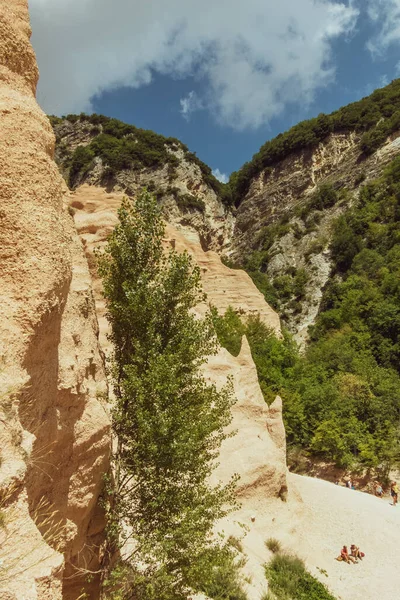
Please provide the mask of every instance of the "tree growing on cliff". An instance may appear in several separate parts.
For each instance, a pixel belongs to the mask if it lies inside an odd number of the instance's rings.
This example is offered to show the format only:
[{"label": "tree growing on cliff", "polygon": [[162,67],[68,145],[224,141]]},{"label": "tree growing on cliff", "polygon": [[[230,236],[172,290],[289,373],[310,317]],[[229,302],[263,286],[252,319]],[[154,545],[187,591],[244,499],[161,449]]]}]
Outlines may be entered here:
[{"label": "tree growing on cliff", "polygon": [[206,381],[200,369],[207,356],[217,351],[211,317],[200,320],[190,311],[202,298],[199,270],[187,253],[165,252],[162,243],[164,227],[157,202],[145,191],[134,201],[125,199],[119,211],[119,223],[110,237],[104,254],[99,259],[99,269],[102,277],[114,349],[113,374],[114,393],[113,424],[117,444],[113,458],[115,482],[112,510],[112,530],[124,556],[125,592],[118,582],[118,598],[174,599],[185,598],[190,588],[206,590],[220,567],[230,560],[225,548],[212,537],[214,522],[224,516],[233,504],[234,479],[228,486],[211,487],[209,481],[221,443],[226,436],[224,429],[231,419],[230,413],[233,397],[230,386],[220,390]]}]

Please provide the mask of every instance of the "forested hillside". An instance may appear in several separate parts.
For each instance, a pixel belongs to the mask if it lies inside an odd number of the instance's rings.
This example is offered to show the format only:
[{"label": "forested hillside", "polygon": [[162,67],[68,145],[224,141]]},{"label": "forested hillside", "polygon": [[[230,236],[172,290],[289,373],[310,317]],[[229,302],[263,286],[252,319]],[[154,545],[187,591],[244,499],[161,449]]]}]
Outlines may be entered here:
[{"label": "forested hillside", "polygon": [[[211,169],[193,153],[189,151],[188,147],[176,138],[163,136],[150,130],[145,130],[109,117],[95,114],[89,115],[83,113],[79,115],[68,115],[62,118],[51,116],[50,119],[54,129],[58,143],[57,159],[71,188],[75,187],[95,165],[95,158],[101,159],[105,167],[103,177],[105,184],[113,179],[118,173],[131,169],[157,169],[168,165],[168,174],[171,183],[176,177],[176,170],[182,158],[198,166],[206,183],[211,187],[224,203],[229,204],[231,201],[229,188],[218,181],[214,176]],[[74,125],[75,130],[87,135],[86,141],[72,147],[64,139],[64,125]]]},{"label": "forested hillside", "polygon": [[332,132],[354,131],[362,133],[361,148],[365,154],[369,154],[376,150],[386,139],[390,133],[400,128],[400,78],[383,88],[375,90],[371,95],[338,110],[329,115],[321,114],[315,118],[301,122],[286,132],[265,143],[249,162],[231,176],[229,184],[231,189],[234,202],[239,205],[249,188],[252,179],[262,170],[272,166],[292,153],[314,147]]},{"label": "forested hillside", "polygon": [[284,399],[284,415],[289,445],[335,461],[340,466],[354,468],[359,466],[379,467],[385,475],[400,458],[399,434],[400,402],[400,158],[396,158],[386,169],[382,177],[364,186],[353,206],[336,220],[330,247],[334,265],[329,282],[324,289],[320,313],[311,331],[311,339],[304,353],[300,355],[289,334],[280,342],[260,323],[253,320],[243,324],[238,315],[230,311],[223,318],[215,316],[215,322],[221,343],[233,353],[238,352],[242,332],[248,335],[265,396],[268,402],[278,391]]}]

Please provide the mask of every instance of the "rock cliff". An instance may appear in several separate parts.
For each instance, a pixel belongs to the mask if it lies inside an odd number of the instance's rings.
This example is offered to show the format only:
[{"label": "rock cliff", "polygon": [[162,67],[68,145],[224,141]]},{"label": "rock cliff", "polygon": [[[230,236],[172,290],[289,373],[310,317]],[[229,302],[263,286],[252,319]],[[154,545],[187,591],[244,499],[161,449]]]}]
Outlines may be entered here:
[{"label": "rock cliff", "polygon": [[[230,429],[238,432],[234,437],[226,440],[221,448],[220,465],[215,474],[215,481],[227,481],[237,472],[241,477],[237,490],[241,505],[240,511],[230,516],[228,521],[222,525],[227,531],[236,530],[238,520],[248,526],[254,510],[259,514],[265,509],[267,501],[281,502],[287,496],[286,442],[282,416],[282,404],[279,397],[269,408],[265,402],[258,381],[256,369],[247,340],[243,338],[241,351],[238,357],[233,357],[222,347],[216,356],[211,356],[204,368],[205,376],[219,386],[225,385],[228,377],[232,378],[237,402],[233,408],[233,419]],[[232,306],[245,315],[258,313],[266,324],[280,336],[280,324],[278,315],[266,304],[264,298],[244,271],[230,269],[223,265],[217,253],[203,250],[198,242],[185,238],[185,231],[179,231],[172,225],[166,224],[165,247],[173,247],[179,252],[188,251],[200,267],[204,289],[207,294],[207,301],[195,309],[200,316],[207,310],[207,303],[212,303],[222,314],[228,306]],[[123,195],[115,192],[107,193],[104,189],[93,186],[80,186],[71,197],[71,205],[75,212],[74,217],[77,229],[81,237],[92,273],[100,327],[100,338],[105,349],[109,352],[107,337],[108,325],[104,315],[104,301],[101,295],[101,283],[97,278],[94,260],[94,249],[102,247],[117,221],[116,213]],[[259,574],[257,586],[248,584],[249,599],[259,600],[265,579],[259,553],[249,544],[247,552],[248,563],[247,574],[254,568]]]},{"label": "rock cliff", "polygon": [[[181,142],[124,124],[118,121],[95,115],[85,118],[71,115],[63,119],[51,118],[57,139],[56,160],[64,177],[73,189],[85,184],[103,188],[110,192],[124,192],[128,195],[134,195],[145,186],[156,195],[168,222],[184,230],[187,238],[199,242],[204,249],[223,250],[229,245],[233,231],[234,219],[232,212],[221,200],[218,191],[224,187],[213,177],[210,168],[200,161]],[[128,145],[133,142],[133,149]]]},{"label": "rock cliff", "polygon": [[[341,133],[332,133],[314,148],[291,154],[271,167],[262,170],[251,182],[248,192],[238,207],[232,244],[229,251],[231,257],[240,263],[254,252],[265,250],[268,239],[268,255],[261,268],[266,274],[269,280],[278,290],[293,281],[300,269],[305,283],[301,294],[290,290],[281,298],[280,307],[282,318],[300,344],[304,345],[308,336],[308,327],[313,324],[318,313],[323,289],[330,276],[332,266],[329,249],[333,221],[348,208],[356,197],[361,186],[380,175],[385,167],[400,151],[400,133],[393,133],[381,148],[368,157],[363,154],[360,147],[361,135],[352,130]],[[324,185],[332,186],[338,193],[338,201],[333,206],[320,208],[310,206],[310,200],[315,192]]]},{"label": "rock cliff", "polygon": [[98,329],[88,268],[73,222],[64,205],[67,190],[53,159],[55,142],[50,123],[36,103],[35,94],[38,72],[35,57],[29,41],[30,35],[27,0],[0,0],[0,277],[0,453],[0,598],[10,600],[38,600],[77,599],[84,585],[81,571],[98,569],[103,525],[97,502],[102,486],[102,475],[107,470],[110,440],[109,421],[100,396],[106,392],[106,383],[98,338]]}]

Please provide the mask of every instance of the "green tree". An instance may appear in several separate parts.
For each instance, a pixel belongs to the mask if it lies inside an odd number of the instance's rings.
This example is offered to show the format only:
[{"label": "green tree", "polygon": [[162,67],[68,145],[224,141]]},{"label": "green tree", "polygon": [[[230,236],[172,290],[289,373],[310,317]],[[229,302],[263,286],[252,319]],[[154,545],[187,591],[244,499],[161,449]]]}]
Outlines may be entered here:
[{"label": "green tree", "polygon": [[113,426],[118,443],[114,454],[115,492],[111,509],[114,541],[123,547],[125,559],[124,578],[128,569],[130,576],[127,593],[122,598],[170,599],[185,598],[191,586],[202,589],[201,565],[221,562],[221,553],[226,552],[221,543],[215,541],[212,531],[215,521],[225,516],[234,503],[235,477],[228,485],[211,487],[209,481],[221,443],[226,437],[224,430],[231,420],[232,391],[230,385],[220,390],[205,380],[200,367],[216,349],[211,315],[200,321],[191,310],[202,298],[199,270],[187,253],[164,252],[162,244],[164,226],[156,201],[145,191],[134,201],[125,199],[119,211],[119,223],[109,238],[104,254],[99,258],[99,270],[102,277],[111,331],[110,338],[114,347],[113,377],[115,400],[113,411]]}]

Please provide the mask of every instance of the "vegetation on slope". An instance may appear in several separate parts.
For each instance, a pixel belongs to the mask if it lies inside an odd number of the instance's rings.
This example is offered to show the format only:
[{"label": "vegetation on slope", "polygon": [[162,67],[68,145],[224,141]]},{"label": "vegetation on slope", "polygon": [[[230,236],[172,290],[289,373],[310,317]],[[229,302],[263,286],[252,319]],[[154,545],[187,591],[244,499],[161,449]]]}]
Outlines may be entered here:
[{"label": "vegetation on slope", "polygon": [[316,118],[301,122],[286,132],[265,143],[249,162],[244,165],[240,170],[232,174],[229,182],[232,192],[233,200],[237,206],[246,194],[251,184],[251,180],[263,170],[274,165],[285,158],[291,153],[314,147],[332,132],[355,131],[362,134],[361,143],[361,149],[366,155],[374,152],[384,141],[390,133],[400,129],[400,78],[383,88],[376,90],[369,96],[357,102],[348,105],[329,115],[321,114]]},{"label": "vegetation on slope", "polygon": [[193,153],[189,151],[188,147],[177,139],[172,137],[165,137],[150,130],[145,130],[102,115],[81,115],[68,115],[62,118],[51,116],[50,121],[55,129],[66,121],[86,127],[87,131],[92,137],[90,144],[83,146],[78,146],[71,156],[67,158],[69,173],[69,184],[72,189],[82,176],[86,174],[93,166],[95,157],[100,157],[106,167],[105,178],[111,178],[123,170],[140,168],[158,169],[168,165],[170,174],[178,166],[180,161],[176,154],[179,150],[183,152],[185,160],[198,166],[201,172],[203,179],[215,192],[225,204],[231,204],[230,188],[217,180],[212,173],[212,170]]},{"label": "vegetation on slope", "polygon": [[269,278],[266,273],[270,261],[276,252],[276,243],[284,236],[291,232],[297,240],[316,231],[327,210],[337,206],[348,206],[351,196],[346,189],[336,189],[330,184],[322,184],[301,206],[297,206],[295,212],[296,220],[290,223],[288,214],[284,215],[280,220],[267,226],[261,228],[255,242],[259,248],[243,260],[243,266],[257,287],[264,295],[267,302],[280,312],[281,316],[285,321],[286,309],[292,310],[292,315],[302,311],[302,303],[307,302],[306,287],[310,279],[311,272],[308,266],[311,256],[322,251],[326,245],[328,240],[323,236],[313,239],[304,254],[305,266],[297,268],[291,266],[273,278]]},{"label": "vegetation on slope", "polygon": [[303,561],[297,557],[283,553],[277,553],[268,564],[265,569],[266,576],[268,580],[269,592],[262,600],[336,600],[325,586],[311,575],[306,569]]},{"label": "vegetation on slope", "polygon": [[251,318],[246,324],[230,309],[224,317],[213,315],[220,343],[233,353],[238,353],[243,332],[248,336],[263,392],[268,403],[279,392],[284,400],[284,417],[289,445],[300,447],[349,468],[360,466],[381,468],[384,475],[400,458],[400,163],[400,156],[385,171],[381,178],[363,187],[358,200],[336,223],[331,246],[334,267],[331,279],[324,292],[321,311],[311,331],[311,339],[304,354],[300,354],[288,333],[281,342],[261,323]]},{"label": "vegetation on slope", "polygon": [[146,192],[135,201],[125,200],[118,214],[120,222],[110,236],[105,252],[99,259],[99,271],[102,276],[114,351],[112,374],[115,397],[112,413],[113,427],[117,442],[113,455],[114,475],[108,514],[110,541],[126,557],[106,582],[107,599],[168,600],[186,599],[191,589],[205,591],[210,597],[231,600],[245,600],[246,596],[241,592],[234,550],[213,536],[213,525],[234,506],[235,477],[228,485],[212,487],[208,483],[231,417],[230,408],[234,399],[230,385],[220,390],[205,380],[199,367],[217,350],[211,318],[199,320],[190,311],[202,298],[199,268],[195,266],[188,254],[164,253],[162,243],[165,227],[156,201]]}]

